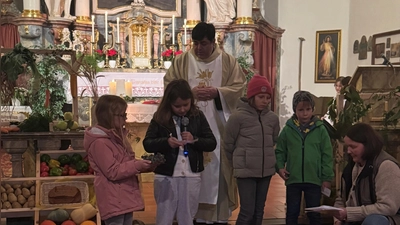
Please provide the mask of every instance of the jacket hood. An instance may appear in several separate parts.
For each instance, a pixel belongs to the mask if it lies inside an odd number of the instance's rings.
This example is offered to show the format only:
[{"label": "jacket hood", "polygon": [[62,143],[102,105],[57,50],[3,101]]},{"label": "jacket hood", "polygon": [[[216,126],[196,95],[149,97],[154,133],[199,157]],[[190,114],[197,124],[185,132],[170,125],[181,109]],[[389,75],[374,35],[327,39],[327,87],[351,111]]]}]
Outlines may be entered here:
[{"label": "jacket hood", "polygon": [[[86,129],[84,137],[84,147],[86,150],[89,149],[91,144],[96,140],[100,138],[112,139],[117,141],[118,142],[122,143],[123,142],[113,131],[97,125],[96,126],[90,127]],[[125,136],[126,132],[124,129],[124,134]]]},{"label": "jacket hood", "polygon": [[[258,114],[257,110],[250,105],[249,104],[248,99],[244,97],[240,97],[237,104],[237,111],[247,112],[253,114]],[[267,114],[270,110],[269,105],[267,108],[261,111],[260,115],[262,115]]]}]

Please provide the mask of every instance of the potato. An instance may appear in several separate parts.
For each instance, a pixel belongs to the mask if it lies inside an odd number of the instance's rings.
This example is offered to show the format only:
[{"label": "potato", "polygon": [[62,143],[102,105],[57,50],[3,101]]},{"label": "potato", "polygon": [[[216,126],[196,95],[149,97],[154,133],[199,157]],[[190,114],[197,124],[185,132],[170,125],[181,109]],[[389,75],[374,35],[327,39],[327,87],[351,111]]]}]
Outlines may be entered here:
[{"label": "potato", "polygon": [[9,193],[8,196],[8,201],[11,203],[17,202],[17,198],[14,193]]},{"label": "potato", "polygon": [[33,195],[29,196],[30,197],[26,200],[28,201],[32,201],[30,200],[35,201],[35,195]]},{"label": "potato", "polygon": [[22,188],[22,194],[25,198],[29,198],[30,194],[31,195],[30,191],[26,188]]},{"label": "potato", "polygon": [[31,186],[30,189],[30,194],[33,195],[34,195],[36,190],[35,187],[36,186]]},{"label": "potato", "polygon": [[8,201],[8,197],[7,193],[2,193],[1,196],[1,201],[4,202]]},{"label": "potato", "polygon": [[21,188],[16,188],[14,192],[15,195],[17,196],[22,194],[22,192]]},{"label": "potato", "polygon": [[22,187],[27,188],[28,188],[32,187],[35,183],[35,181],[33,180],[29,181],[26,181],[22,183]]},{"label": "potato", "polygon": [[28,207],[31,208],[35,207],[35,201],[31,200],[33,201],[28,201]]},{"label": "potato", "polygon": [[21,204],[17,202],[13,202],[12,204],[12,208],[22,208]]},{"label": "potato", "polygon": [[12,208],[12,206],[10,202],[7,201],[3,203],[2,208],[3,209],[8,209]]},{"label": "potato", "polygon": [[28,202],[24,202],[26,203],[21,207],[24,208],[28,208]]},{"label": "potato", "polygon": [[6,190],[2,184],[0,188],[1,193],[7,192],[6,191]]},{"label": "potato", "polygon": [[13,189],[21,188],[21,185],[19,184],[15,184],[13,185],[12,186]]},{"label": "potato", "polygon": [[26,203],[27,201],[27,199],[22,195],[18,195],[17,198],[18,203],[20,203],[22,205]]},{"label": "potato", "polygon": [[10,189],[9,187],[6,191],[7,194],[12,193],[14,193],[14,189],[10,187]]},{"label": "potato", "polygon": [[11,185],[7,184],[4,184],[4,187],[7,191],[7,189],[12,188]]}]

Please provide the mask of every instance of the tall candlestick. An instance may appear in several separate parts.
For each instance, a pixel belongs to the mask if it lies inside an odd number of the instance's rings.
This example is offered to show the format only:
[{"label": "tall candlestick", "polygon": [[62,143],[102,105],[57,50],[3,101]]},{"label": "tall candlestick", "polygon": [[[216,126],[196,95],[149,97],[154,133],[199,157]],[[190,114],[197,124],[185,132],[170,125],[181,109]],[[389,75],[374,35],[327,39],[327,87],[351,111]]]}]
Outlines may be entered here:
[{"label": "tall candlestick", "polygon": [[160,29],[160,44],[163,44],[163,36],[164,38],[163,33],[163,20],[161,20]]},{"label": "tall candlestick", "polygon": [[128,81],[125,82],[125,95],[131,97],[132,97],[132,82],[128,80]]},{"label": "tall candlestick", "polygon": [[187,25],[187,19],[184,19],[184,44],[187,45],[187,28],[186,23]]},{"label": "tall candlestick", "polygon": [[106,10],[105,15],[105,42],[108,43],[108,21],[107,23],[108,19],[108,13]]},{"label": "tall candlestick", "polygon": [[94,42],[95,38],[95,32],[94,28],[95,22],[94,23],[95,16],[93,15],[91,16],[92,20],[92,33],[91,42]]},{"label": "tall candlestick", "polygon": [[117,84],[115,80],[113,80],[109,82],[109,94],[112,95],[116,95],[116,88]]},{"label": "tall candlestick", "polygon": [[120,19],[121,18],[117,17],[117,43],[120,43],[120,27],[119,22],[120,24]]},{"label": "tall candlestick", "polygon": [[174,46],[175,42],[175,15],[172,15],[172,43]]}]

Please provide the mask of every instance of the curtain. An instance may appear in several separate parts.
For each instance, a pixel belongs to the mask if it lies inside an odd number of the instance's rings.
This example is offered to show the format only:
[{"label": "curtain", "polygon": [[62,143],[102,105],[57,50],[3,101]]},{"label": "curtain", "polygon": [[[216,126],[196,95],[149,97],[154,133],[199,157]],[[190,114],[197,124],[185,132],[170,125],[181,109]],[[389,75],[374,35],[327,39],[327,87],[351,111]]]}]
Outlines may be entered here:
[{"label": "curtain", "polygon": [[254,67],[259,74],[266,77],[271,84],[272,90],[273,92],[271,104],[271,109],[274,110],[275,108],[275,101],[274,103],[275,96],[274,96],[276,84],[276,44],[276,39],[268,37],[263,33],[257,30],[255,32],[255,39],[253,43],[253,47]]},{"label": "curtain", "polygon": [[0,36],[1,34],[0,41],[0,46],[4,47],[5,48],[14,48],[15,45],[20,42],[20,37],[18,32],[18,28],[16,25],[10,24],[2,24],[0,28]]}]

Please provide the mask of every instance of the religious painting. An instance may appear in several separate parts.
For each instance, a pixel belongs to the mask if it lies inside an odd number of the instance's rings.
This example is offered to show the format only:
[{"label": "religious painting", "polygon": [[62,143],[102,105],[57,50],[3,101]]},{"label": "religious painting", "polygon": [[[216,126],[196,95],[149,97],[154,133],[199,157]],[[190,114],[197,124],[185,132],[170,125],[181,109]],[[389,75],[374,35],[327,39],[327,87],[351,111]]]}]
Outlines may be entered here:
[{"label": "religious painting", "polygon": [[374,34],[372,37],[372,55],[371,64],[374,65],[379,64],[383,64],[385,59],[381,56],[386,56],[386,58],[390,58],[390,62],[393,64],[400,64],[400,30],[392,30],[394,31],[383,32],[385,33]]},{"label": "religious painting", "polygon": [[367,54],[368,44],[367,39],[365,35],[363,35],[361,39],[361,41],[359,47],[359,54],[358,59],[361,60],[367,59]]},{"label": "religious painting", "polygon": [[339,75],[340,69],[341,40],[341,30],[329,30],[325,31],[316,31],[316,46],[315,79],[315,83],[334,83],[336,79]]},{"label": "religious painting", "polygon": [[372,51],[372,36],[369,36],[368,41],[367,51],[370,52]]},{"label": "religious painting", "polygon": [[356,40],[353,45],[353,54],[358,54],[359,52],[359,42],[360,41]]}]

